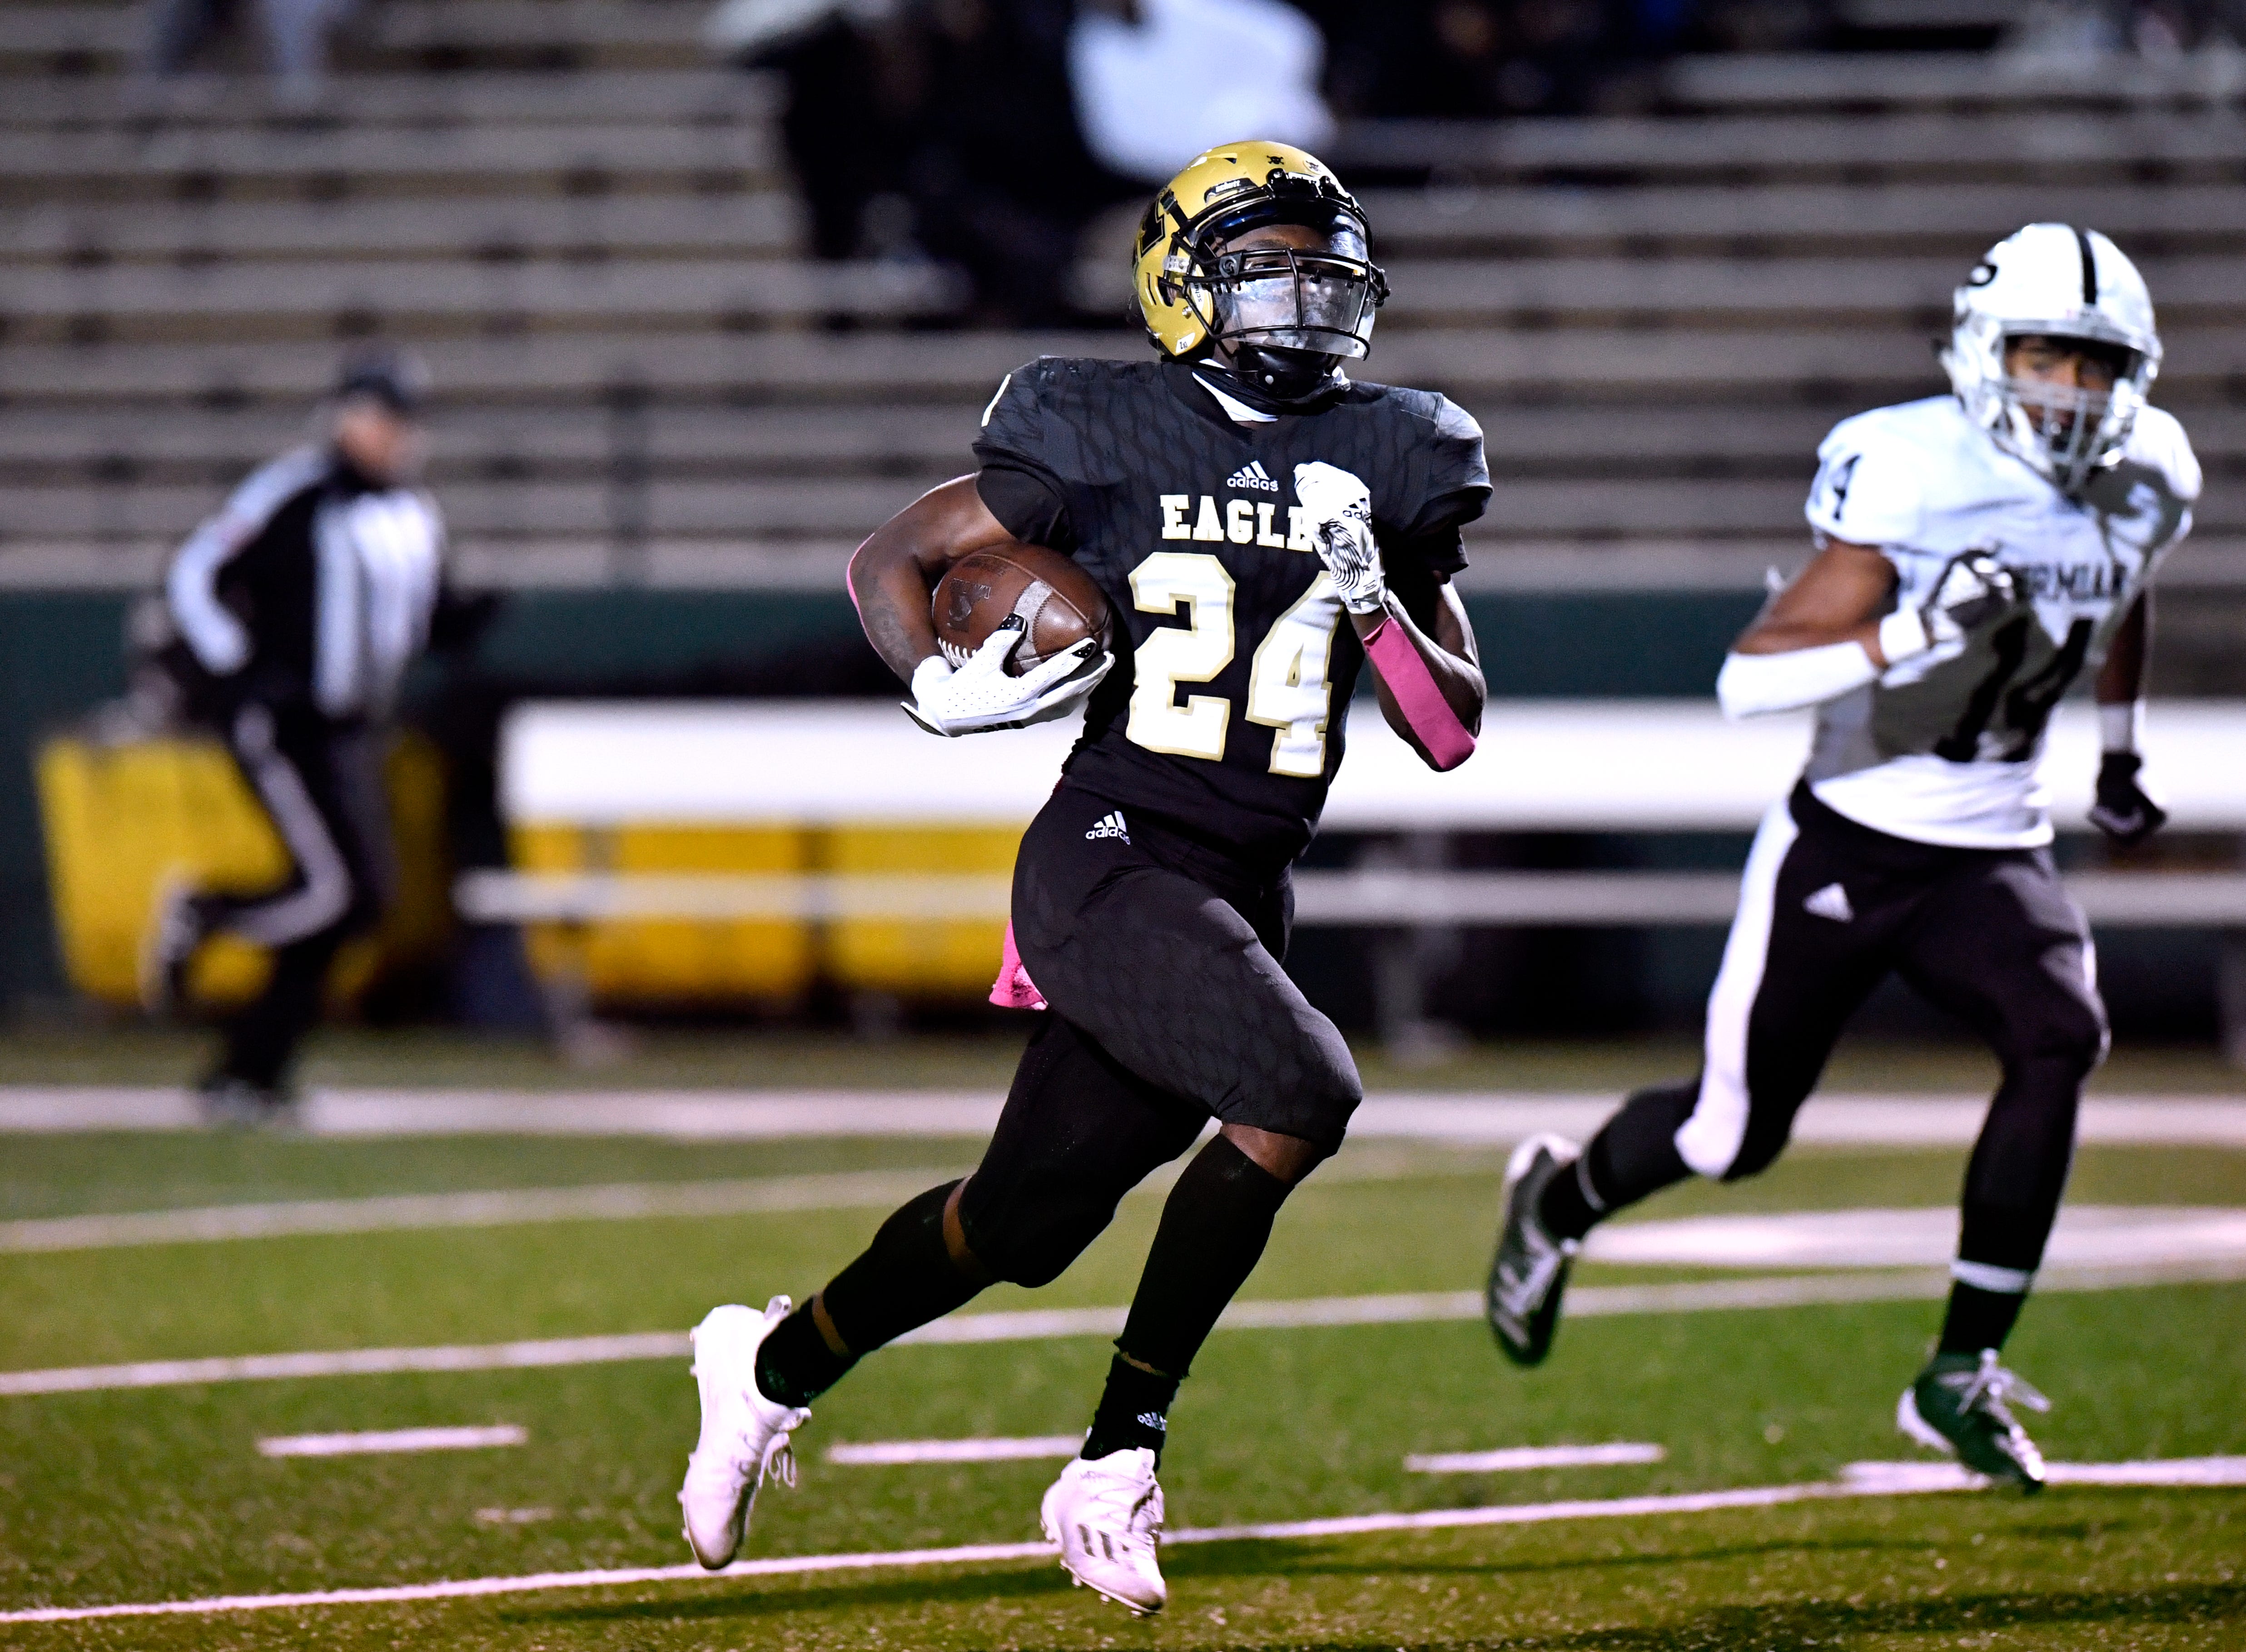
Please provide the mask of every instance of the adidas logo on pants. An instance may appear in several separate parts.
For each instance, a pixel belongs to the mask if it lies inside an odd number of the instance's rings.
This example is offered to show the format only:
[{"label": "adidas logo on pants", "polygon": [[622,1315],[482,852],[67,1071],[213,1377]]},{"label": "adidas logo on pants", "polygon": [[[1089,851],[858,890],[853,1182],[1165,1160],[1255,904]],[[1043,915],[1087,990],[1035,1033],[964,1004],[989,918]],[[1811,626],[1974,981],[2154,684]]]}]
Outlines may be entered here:
[{"label": "adidas logo on pants", "polygon": [[1102,818],[1084,834],[1087,841],[1106,839],[1120,840],[1128,845],[1131,841],[1126,826],[1120,812],[1112,811]]}]

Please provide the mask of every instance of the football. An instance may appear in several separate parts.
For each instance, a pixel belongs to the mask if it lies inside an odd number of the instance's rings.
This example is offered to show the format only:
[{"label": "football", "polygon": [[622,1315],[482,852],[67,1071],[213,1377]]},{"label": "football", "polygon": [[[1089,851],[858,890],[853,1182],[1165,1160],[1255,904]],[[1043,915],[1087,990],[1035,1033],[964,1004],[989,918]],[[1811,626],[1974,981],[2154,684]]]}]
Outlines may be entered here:
[{"label": "football", "polygon": [[1111,636],[1107,602],[1088,574],[1067,557],[1041,546],[1017,542],[975,552],[950,566],[931,595],[931,621],[944,657],[956,667],[964,662],[1010,615],[1021,617],[1027,637],[1008,661],[1009,674],[1018,675],[1089,636],[1106,648]]}]

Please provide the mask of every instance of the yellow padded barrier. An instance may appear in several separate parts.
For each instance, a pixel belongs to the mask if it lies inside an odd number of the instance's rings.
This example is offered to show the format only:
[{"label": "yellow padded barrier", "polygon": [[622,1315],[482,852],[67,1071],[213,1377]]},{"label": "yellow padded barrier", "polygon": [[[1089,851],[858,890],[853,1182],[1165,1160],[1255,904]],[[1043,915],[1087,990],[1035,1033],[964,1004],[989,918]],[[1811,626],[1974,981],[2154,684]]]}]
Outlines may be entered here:
[{"label": "yellow padded barrier", "polygon": [[[809,987],[815,955],[811,926],[786,921],[684,921],[629,920],[577,926],[528,925],[525,936],[533,967],[543,978],[575,978],[596,1003],[681,1003],[793,998]],[[630,824],[615,826],[521,824],[510,832],[512,860],[520,871],[698,874],[798,873],[811,867],[806,833],[795,828]]]},{"label": "yellow padded barrier", "polygon": [[[123,1007],[137,1003],[140,949],[160,891],[174,878],[203,888],[255,890],[276,882],[289,869],[288,856],[221,744],[201,738],[164,738],[109,744],[59,737],[42,744],[35,765],[44,826],[55,929],[67,977],[75,989],[98,1000]],[[398,738],[385,759],[398,856],[398,890],[378,935],[345,948],[329,986],[330,1000],[351,1001],[384,969],[407,957],[426,957],[443,945],[451,922],[443,850],[443,775],[441,757],[425,738],[407,734]],[[198,1001],[222,1007],[244,1002],[262,987],[269,968],[263,949],[221,935],[199,954],[191,988]]]},{"label": "yellow padded barrier", "polygon": [[[827,974],[841,987],[915,996],[956,998],[986,996],[997,971],[1004,928],[1002,921],[881,921],[848,920],[829,926],[824,950]],[[837,827],[822,834],[821,869],[844,874],[923,873],[1011,876],[1021,837],[1020,828],[956,827]]]},{"label": "yellow padded barrier", "polygon": [[[123,1005],[137,1003],[140,949],[160,890],[175,878],[202,887],[253,888],[276,881],[289,869],[288,856],[221,747],[208,740],[160,739],[105,746],[74,738],[56,738],[41,747],[37,763],[56,931],[67,978],[77,989],[103,1002]],[[221,1003],[241,1003],[262,987],[268,969],[261,949],[223,936],[201,951],[193,984],[198,997]]]}]

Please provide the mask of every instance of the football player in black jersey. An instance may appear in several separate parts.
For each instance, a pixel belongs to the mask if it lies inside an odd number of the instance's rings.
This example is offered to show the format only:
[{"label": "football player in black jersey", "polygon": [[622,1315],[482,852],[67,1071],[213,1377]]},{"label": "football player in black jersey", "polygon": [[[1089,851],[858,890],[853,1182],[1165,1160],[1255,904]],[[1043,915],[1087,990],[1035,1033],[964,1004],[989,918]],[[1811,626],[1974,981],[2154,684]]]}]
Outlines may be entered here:
[{"label": "football player in black jersey", "polygon": [[[912,690],[915,718],[940,735],[1011,727],[1085,709],[1084,732],[1019,853],[1000,1000],[1044,1010],[981,1166],[895,1211],[863,1254],[802,1307],[718,1308],[695,1333],[703,1431],[681,1493],[690,1543],[705,1567],[733,1557],[758,1485],[814,1399],[867,1353],[960,1306],[992,1281],[1050,1282],[1105,1228],[1120,1196],[1221,1121],[1170,1193],[1084,1448],[1044,1499],[1043,1526],[1076,1579],[1143,1614],[1166,1599],[1154,1553],[1166,1413],[1203,1339],[1258,1259],[1288,1191],[1337,1147],[1362,1090],[1344,1041],[1281,970],[1292,908],[1288,868],[1309,842],[1343,751],[1342,713],[1369,658],[1386,720],[1437,769],[1470,753],[1486,694],[1468,620],[1448,580],[1464,565],[1460,527],[1481,513],[1490,491],[1478,425],[1441,395],[1351,382],[1343,364],[1364,356],[1386,282],[1370,261],[1364,211],[1322,162],[1286,145],[1246,142],[1198,157],[1150,207],[1137,239],[1136,289],[1160,361],[1041,358],[1008,376],[984,413],[976,474],[938,486],[873,534],[854,556],[849,577],[870,640]],[[956,669],[938,653],[929,591],[953,561],[1012,539],[1070,554],[1100,586],[1117,620],[1112,658],[1086,641],[1016,677],[1004,669],[1023,633],[1004,629]]]}]

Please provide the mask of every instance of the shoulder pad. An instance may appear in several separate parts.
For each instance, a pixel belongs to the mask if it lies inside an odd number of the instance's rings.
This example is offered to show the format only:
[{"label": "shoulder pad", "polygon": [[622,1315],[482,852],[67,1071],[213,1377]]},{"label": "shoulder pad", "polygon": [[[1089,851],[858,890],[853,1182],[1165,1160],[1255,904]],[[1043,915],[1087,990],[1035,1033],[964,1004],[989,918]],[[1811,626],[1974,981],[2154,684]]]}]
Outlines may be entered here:
[{"label": "shoulder pad", "polygon": [[2196,500],[2204,485],[2202,466],[2179,420],[2164,409],[2147,405],[2140,412],[2124,452],[2126,458],[2162,472],[2175,497],[2187,503]]},{"label": "shoulder pad", "polygon": [[1929,464],[1943,462],[1930,452],[1930,428],[1940,408],[1930,401],[1877,409],[1841,421],[1818,447],[1820,466],[1804,510],[1812,529],[1827,537],[1875,547],[1909,545],[1917,539],[1924,512],[1924,478]]}]

